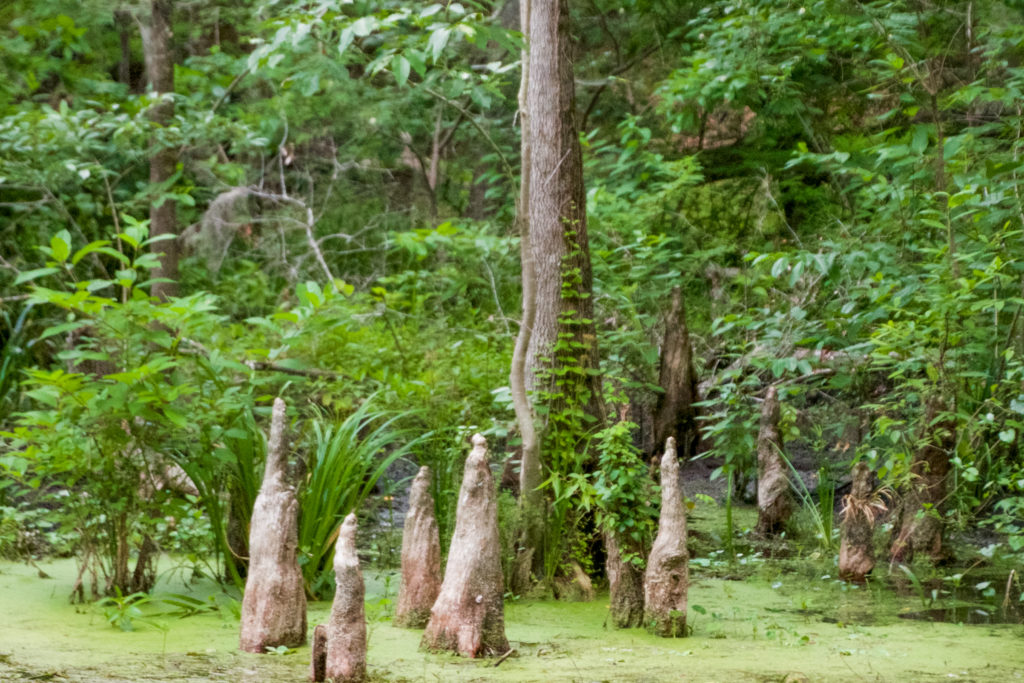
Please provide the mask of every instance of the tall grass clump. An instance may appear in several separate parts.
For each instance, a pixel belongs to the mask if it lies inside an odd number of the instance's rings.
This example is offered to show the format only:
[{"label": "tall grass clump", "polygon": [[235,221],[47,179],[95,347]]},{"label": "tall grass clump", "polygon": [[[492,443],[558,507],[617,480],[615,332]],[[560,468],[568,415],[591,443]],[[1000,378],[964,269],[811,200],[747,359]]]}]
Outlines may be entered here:
[{"label": "tall grass clump", "polygon": [[346,515],[359,509],[363,502],[371,495],[387,469],[397,460],[407,455],[426,435],[413,438],[412,430],[396,426],[412,413],[376,410],[372,395],[356,411],[345,417],[333,419],[321,416],[311,420],[311,442],[307,462],[307,478],[299,493],[300,516],[299,529],[300,560],[308,594],[315,598],[323,598],[334,592],[333,573],[330,569],[331,551],[341,523]]}]

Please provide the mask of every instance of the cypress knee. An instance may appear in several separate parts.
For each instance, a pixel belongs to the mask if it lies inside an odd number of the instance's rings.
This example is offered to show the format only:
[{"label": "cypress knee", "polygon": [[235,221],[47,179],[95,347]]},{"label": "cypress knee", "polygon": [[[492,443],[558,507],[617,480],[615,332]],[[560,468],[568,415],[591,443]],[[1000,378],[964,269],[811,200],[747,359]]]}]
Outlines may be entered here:
[{"label": "cypress knee", "polygon": [[327,628],[326,678],[335,683],[355,683],[365,680],[367,640],[364,602],[365,598],[365,589],[355,543],[357,524],[355,514],[348,514],[341,527],[334,557],[334,568],[336,580],[336,591]]},{"label": "cypress knee", "polygon": [[503,582],[494,480],[489,468],[485,438],[478,434],[473,436],[473,449],[466,461],[456,514],[456,522],[440,593],[434,605],[421,645],[424,649],[453,651],[469,657],[504,655],[509,649],[504,627],[503,598]]},{"label": "cypress knee", "polygon": [[429,467],[422,466],[413,482],[410,494],[410,507],[405,519],[402,542],[401,561],[402,575],[394,622],[396,626],[412,628],[423,628],[429,620],[431,609],[440,591],[441,581],[439,532],[434,509],[434,501],[430,493],[431,475]]},{"label": "cypress knee", "polygon": [[910,467],[911,480],[906,490],[897,516],[893,542],[889,553],[893,563],[909,563],[917,553],[925,553],[933,562],[943,559],[944,553],[942,541],[943,525],[941,510],[946,497],[947,481],[950,470],[950,457],[956,446],[956,421],[948,416],[936,420],[945,407],[941,399],[934,399],[928,404],[923,425],[923,444],[916,453]]},{"label": "cypress knee", "polygon": [[781,413],[776,387],[769,387],[762,408],[757,448],[758,479],[757,492],[758,518],[756,531],[763,536],[775,536],[784,531],[792,513],[793,503],[790,491],[790,482],[787,473],[787,465],[782,454],[782,440],[779,425]]},{"label": "cypress knee", "polygon": [[306,636],[306,601],[303,578],[298,563],[298,504],[294,487],[287,482],[287,456],[285,403],[278,397],[274,403],[264,478],[252,512],[249,541],[250,562],[242,606],[240,648],[245,651],[259,653],[278,646],[294,647],[304,644]]},{"label": "cypress knee", "polygon": [[325,681],[326,675],[327,641],[327,626],[323,624],[318,624],[314,630],[311,648],[311,666],[309,679],[314,683],[321,683]]},{"label": "cypress knee", "polygon": [[645,587],[644,620],[651,632],[662,637],[686,637],[686,621],[688,578],[688,559],[686,517],[679,482],[679,469],[675,439],[670,437],[667,441],[661,464],[661,492],[662,500],[658,531],[648,561],[644,579]]},{"label": "cypress knee", "polygon": [[854,466],[852,474],[852,491],[844,498],[843,517],[841,524],[841,544],[839,556],[839,578],[862,584],[875,565],[873,542],[874,525],[876,514],[886,509],[880,502],[873,499],[869,467],[861,461]]}]

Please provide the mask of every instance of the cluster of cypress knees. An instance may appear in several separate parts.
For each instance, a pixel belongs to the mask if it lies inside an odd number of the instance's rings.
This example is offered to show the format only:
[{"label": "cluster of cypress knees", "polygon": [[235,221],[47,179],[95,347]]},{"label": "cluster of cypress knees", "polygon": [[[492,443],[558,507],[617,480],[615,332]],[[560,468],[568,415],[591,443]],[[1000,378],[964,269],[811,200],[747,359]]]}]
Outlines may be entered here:
[{"label": "cluster of cypress knees", "polygon": [[[433,651],[453,651],[469,657],[496,656],[504,658],[512,653],[504,628],[503,581],[494,479],[489,468],[486,439],[477,433],[465,465],[457,508],[455,528],[442,581],[439,532],[430,491],[431,472],[423,466],[413,481],[403,535],[401,559],[402,577],[393,625],[425,629],[421,647]],[[265,474],[251,519],[249,572],[242,607],[240,649],[260,654],[281,646],[294,647],[305,643],[307,630],[305,589],[298,561],[298,505],[294,486],[287,481],[286,405],[279,397],[274,404]],[[669,637],[685,636],[689,561],[685,509],[679,482],[679,465],[674,438],[669,437],[661,463],[661,510],[658,531],[643,572],[643,620],[654,634]],[[365,590],[356,547],[357,516],[349,514],[340,527],[333,564],[337,586],[329,621],[314,628],[310,677],[311,681],[357,682],[366,679],[366,626],[364,606]]]}]

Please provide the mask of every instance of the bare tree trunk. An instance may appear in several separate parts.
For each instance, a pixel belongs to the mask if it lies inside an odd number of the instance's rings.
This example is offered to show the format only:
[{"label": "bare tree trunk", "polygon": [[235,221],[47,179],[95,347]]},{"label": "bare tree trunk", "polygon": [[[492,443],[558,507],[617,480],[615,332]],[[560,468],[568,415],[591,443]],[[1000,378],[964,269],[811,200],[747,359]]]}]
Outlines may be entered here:
[{"label": "bare tree trunk", "polygon": [[502,655],[510,649],[504,627],[503,594],[504,585],[500,560],[500,543],[494,482],[489,467],[485,438],[478,434],[473,436],[473,449],[466,462],[456,515],[456,521],[441,591],[431,611],[431,616],[420,646],[426,649],[453,651],[469,657]]},{"label": "bare tree trunk", "polygon": [[605,545],[607,553],[606,566],[610,592],[610,612],[613,625],[617,628],[634,628],[642,625],[644,613],[644,587],[643,572],[632,563],[624,559],[618,541],[613,532],[605,532]]},{"label": "bare tree trunk", "polygon": [[366,679],[366,657],[367,643],[365,613],[365,589],[355,543],[357,523],[355,514],[350,513],[345,519],[341,527],[335,553],[334,566],[336,581],[336,591],[327,628],[327,650],[325,670],[327,679],[335,683],[356,683]]},{"label": "bare tree trunk", "polygon": [[[171,15],[172,11],[172,0],[152,0],[150,24],[143,31],[143,47],[149,84],[156,95],[174,94],[174,65],[171,45],[172,33]],[[159,267],[153,270],[153,278],[166,278],[171,282],[155,282],[152,287],[152,294],[162,299],[177,295],[178,264],[179,251],[176,238],[177,228],[175,202],[158,200],[150,206],[150,237],[173,236],[154,243],[152,249],[161,254]],[[166,183],[176,172],[178,156],[174,147],[161,144],[157,138],[150,143],[153,149],[150,161],[150,183],[155,186]],[[170,99],[162,99],[150,109],[150,117],[157,126],[164,127],[173,122],[174,104]]]},{"label": "bare tree trunk", "polygon": [[693,405],[699,400],[697,379],[686,318],[686,311],[680,288],[675,286],[672,291],[670,308],[666,317],[665,337],[662,345],[659,378],[659,384],[664,393],[659,396],[654,419],[654,446],[665,442],[669,437],[674,437],[682,450],[682,457],[687,458],[696,455],[700,437],[698,426],[698,409]]},{"label": "bare tree trunk", "polygon": [[[517,566],[531,569],[538,576],[543,568],[543,548],[545,495],[538,489],[543,480],[539,437],[536,426],[536,417],[528,392],[533,385],[533,368],[526,365],[536,317],[537,286],[530,225],[531,117],[528,105],[528,95],[530,64],[528,51],[523,51],[519,106],[521,133],[521,177],[516,219],[520,234],[522,293],[522,318],[513,353],[510,375],[510,387],[518,426],[522,441],[522,451],[520,467],[520,504],[522,519],[521,557],[517,559]],[[528,31],[532,0],[522,0],[520,4],[520,19],[523,32]],[[523,579],[517,574],[517,584]]]},{"label": "bare tree trunk", "polygon": [[844,502],[838,570],[840,579],[863,583],[875,564],[873,536],[876,511],[881,511],[872,499],[871,474],[869,467],[861,461],[854,466],[852,474],[852,490]]},{"label": "bare tree trunk", "polygon": [[441,587],[440,546],[438,525],[435,516],[434,501],[430,493],[431,474],[428,466],[422,466],[413,482],[410,497],[410,505],[404,524],[401,556],[402,576],[395,616],[393,622],[396,627],[423,628],[429,621],[431,608],[436,600]]},{"label": "bare tree trunk", "polygon": [[[518,421],[524,441],[521,487],[526,532],[522,544],[532,556],[535,571],[543,568],[543,496],[536,490],[542,479],[540,443],[531,425],[535,415],[526,392],[533,388],[555,397],[549,406],[552,417],[580,409],[599,423],[605,421],[600,377],[593,371],[599,366],[592,298],[592,277],[586,219],[586,209],[576,111],[572,51],[566,1],[532,2],[525,0],[521,3],[521,25],[528,40],[519,103],[523,122],[523,175],[519,211],[523,268],[524,314],[512,366],[512,387]],[[580,427],[560,425],[553,419],[546,428],[553,431]]]},{"label": "bare tree trunk", "polygon": [[670,436],[666,443],[666,449],[661,461],[661,510],[658,532],[648,559],[644,582],[645,589],[644,620],[651,632],[662,637],[685,637],[688,582],[688,560],[686,516],[679,481],[679,468],[675,440]]},{"label": "bare tree trunk", "polygon": [[118,81],[131,88],[131,51],[130,38],[132,27],[132,20],[131,11],[122,6],[114,10],[114,24],[119,33],[120,45],[120,60],[118,64]]},{"label": "bare tree trunk", "polygon": [[917,553],[924,553],[934,561],[944,559],[943,540],[942,506],[947,496],[946,482],[950,469],[949,459],[956,446],[956,422],[948,416],[939,419],[939,415],[945,408],[941,399],[933,399],[928,404],[922,428],[924,442],[915,455],[910,470],[911,480],[900,504],[890,555],[892,563],[909,563]]},{"label": "bare tree trunk", "polygon": [[252,512],[249,541],[250,561],[242,607],[240,648],[247,652],[264,653],[268,647],[286,646],[293,647],[303,644],[306,638],[306,602],[303,579],[298,562],[298,504],[294,488],[286,481],[287,460],[286,417],[284,401],[277,397],[274,405],[264,478]]},{"label": "bare tree trunk", "polygon": [[762,408],[759,434],[757,444],[758,482],[757,491],[758,513],[757,532],[764,536],[775,536],[784,531],[792,513],[793,505],[786,463],[782,454],[782,440],[779,426],[781,410],[776,388],[773,386],[768,389]]}]

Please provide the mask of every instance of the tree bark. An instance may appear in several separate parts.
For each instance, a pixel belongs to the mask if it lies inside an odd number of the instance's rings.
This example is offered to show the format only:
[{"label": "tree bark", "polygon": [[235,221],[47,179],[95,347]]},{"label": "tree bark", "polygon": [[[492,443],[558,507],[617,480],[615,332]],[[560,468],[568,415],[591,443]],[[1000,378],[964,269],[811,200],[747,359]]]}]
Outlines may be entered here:
[{"label": "tree bark", "polygon": [[659,397],[655,411],[654,426],[654,441],[655,445],[663,443],[670,437],[674,437],[681,448],[683,458],[689,458],[696,455],[700,438],[698,426],[699,410],[693,405],[699,400],[697,379],[686,318],[685,304],[679,286],[672,289],[670,308],[666,317],[665,336],[662,344],[659,377],[659,384],[663,391]]},{"label": "tree bark", "polygon": [[503,596],[504,583],[500,561],[500,545],[494,480],[489,468],[485,438],[478,434],[473,436],[473,449],[466,461],[456,515],[456,521],[441,591],[434,605],[421,645],[424,649],[453,651],[469,657],[502,655],[510,649],[504,627]]},{"label": "tree bark", "polygon": [[942,538],[943,534],[942,507],[947,495],[947,479],[950,469],[949,458],[956,446],[956,422],[949,416],[938,418],[945,407],[941,399],[933,399],[928,404],[922,429],[924,442],[915,455],[910,470],[911,480],[906,490],[898,512],[890,554],[892,563],[910,563],[918,552],[926,554],[935,562],[944,558]]},{"label": "tree bark", "polygon": [[[171,15],[172,11],[172,0],[152,0],[150,23],[143,31],[143,47],[149,85],[157,96],[174,93],[174,66],[171,43],[172,35]],[[177,295],[178,266],[179,252],[177,240],[176,204],[171,200],[162,201],[158,199],[150,205],[150,239],[167,235],[173,238],[156,241],[152,246],[153,251],[160,254],[160,266],[152,272],[153,277],[170,280],[167,282],[154,282],[151,293],[161,299]],[[158,135],[151,143],[150,174],[150,185],[157,186],[167,183],[177,170],[178,156],[175,147],[160,143]],[[167,127],[174,119],[174,103],[169,99],[162,98],[150,109],[149,116],[157,127]]]},{"label": "tree bark", "polygon": [[[525,0],[521,3],[521,23],[528,41],[520,92],[523,166],[519,213],[523,274],[523,319],[512,363],[511,386],[524,447],[521,481],[525,531],[523,541],[524,552],[531,553],[535,572],[543,568],[543,495],[536,491],[542,479],[540,440],[533,426],[535,411],[526,392],[533,390],[548,394],[549,414],[553,416],[579,408],[598,422],[603,422],[604,414],[600,377],[594,371],[598,366],[596,330],[593,318],[592,283],[580,145],[577,127],[573,67],[567,2],[533,2]],[[551,419],[546,430],[564,429]]]},{"label": "tree bark", "polygon": [[410,506],[405,519],[402,542],[401,560],[402,576],[395,616],[393,622],[395,626],[411,628],[423,628],[428,623],[431,609],[440,591],[441,579],[439,530],[435,515],[434,501],[430,493],[431,474],[429,467],[422,466],[413,482],[410,495]]},{"label": "tree bark", "polygon": [[686,516],[679,481],[679,466],[675,440],[670,436],[666,443],[666,449],[661,461],[661,511],[658,530],[647,564],[644,580],[645,591],[644,620],[651,632],[662,637],[685,637],[688,582],[688,560]]},{"label": "tree bark", "polygon": [[844,502],[838,570],[840,579],[863,584],[875,565],[873,542],[874,523],[877,507],[872,500],[871,473],[869,467],[862,461],[854,466],[852,474],[852,490]]},{"label": "tree bark", "polygon": [[623,559],[622,551],[618,540],[613,532],[605,532],[605,545],[607,553],[606,564],[606,571],[609,582],[611,621],[616,628],[634,628],[642,625],[644,613],[644,581],[643,572],[632,563]]},{"label": "tree bark", "polygon": [[779,426],[781,410],[776,388],[772,386],[768,390],[762,406],[760,428],[757,445],[758,481],[757,491],[758,513],[757,532],[764,536],[776,536],[784,531],[792,513],[793,505],[786,463],[782,455],[782,440]]},{"label": "tree bark", "polygon": [[306,637],[306,602],[303,579],[298,562],[298,504],[294,488],[286,481],[287,455],[285,403],[278,397],[274,403],[272,420],[264,478],[252,512],[249,541],[250,561],[242,607],[240,649],[258,654],[277,646],[295,647],[304,644]]},{"label": "tree bark", "polygon": [[314,629],[311,647],[311,663],[309,679],[314,683],[320,683],[325,681],[326,675],[327,641],[327,626],[323,624],[319,624]]},{"label": "tree bark", "polygon": [[[516,219],[520,236],[522,295],[522,317],[513,353],[510,375],[510,386],[516,418],[522,441],[522,450],[520,466],[520,505],[523,528],[517,565],[525,570],[517,573],[516,583],[521,583],[528,566],[536,576],[543,570],[544,508],[545,498],[539,487],[543,480],[540,446],[535,413],[528,391],[533,385],[533,369],[527,366],[527,358],[536,316],[536,278],[529,212],[530,202],[531,146],[531,116],[528,104],[528,93],[530,68],[529,51],[523,50],[521,57],[522,69],[520,90],[518,95],[521,136],[521,177]],[[520,20],[523,33],[528,32],[532,0],[522,0],[520,4]]]},{"label": "tree bark", "polygon": [[355,543],[357,525],[355,513],[350,513],[345,519],[341,527],[335,553],[334,566],[336,581],[336,591],[327,628],[326,678],[335,683],[357,683],[366,679],[366,659],[367,641],[364,599],[365,589]]}]

